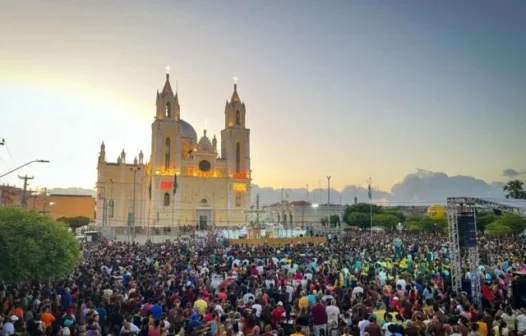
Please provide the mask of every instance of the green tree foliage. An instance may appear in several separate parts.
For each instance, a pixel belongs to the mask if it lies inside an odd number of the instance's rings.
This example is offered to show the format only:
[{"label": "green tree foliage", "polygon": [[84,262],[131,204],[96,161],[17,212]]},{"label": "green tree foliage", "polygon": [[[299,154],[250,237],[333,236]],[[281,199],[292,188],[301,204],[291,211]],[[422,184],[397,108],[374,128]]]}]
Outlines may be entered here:
[{"label": "green tree foliage", "polygon": [[388,208],[383,211],[384,214],[388,214],[396,216],[398,218],[398,222],[400,223],[404,223],[406,221],[406,217],[401,210],[402,209],[396,208]]},{"label": "green tree foliage", "polygon": [[[367,203],[357,203],[359,204],[347,205],[345,209],[345,213],[359,212],[362,213],[370,213],[371,207],[371,205]],[[379,205],[372,204],[372,212],[373,214],[377,214],[382,213],[382,209]]]},{"label": "green tree foliage", "polygon": [[79,244],[74,236],[63,224],[56,221],[47,216],[43,216],[36,213],[14,208],[0,208],[0,252],[2,268],[0,266],[0,281],[13,282],[34,280],[45,281],[68,274],[73,271],[80,259]]},{"label": "green tree foliage", "polygon": [[79,216],[75,217],[61,217],[57,219],[57,221],[65,223],[68,227],[74,230],[81,227],[89,225],[90,221],[91,220],[87,217],[82,216]]},{"label": "green tree foliage", "polygon": [[486,230],[487,226],[493,222],[497,219],[497,216],[492,212],[487,211],[485,212],[481,212],[477,213],[476,218],[476,220],[477,230],[480,231],[484,232]]},{"label": "green tree foliage", "polygon": [[510,180],[503,188],[503,189],[506,193],[507,191],[506,198],[519,199],[526,199],[526,192],[523,187],[523,182],[519,180]]},{"label": "green tree foliage", "polygon": [[490,224],[486,226],[486,231],[491,234],[519,234],[526,230],[526,218],[522,217],[512,214],[506,214],[502,216],[497,216],[496,220]]},{"label": "green tree foliage", "polygon": [[331,225],[331,227],[336,227],[340,225],[340,216],[338,215],[331,215],[329,220]]},{"label": "green tree foliage", "polygon": [[379,214],[375,214],[373,217],[373,225],[382,227],[387,230],[395,230],[397,225],[399,222],[399,217],[391,213],[381,213]]},{"label": "green tree foliage", "polygon": [[363,229],[364,228],[369,228],[370,226],[370,217],[369,213],[353,212],[348,214],[347,213],[347,217],[344,212],[344,222],[349,225],[356,226]]},{"label": "green tree foliage", "polygon": [[446,218],[439,220],[434,220],[424,215],[412,215],[407,218],[405,229],[412,231],[440,232],[444,232],[447,231],[448,223]]}]

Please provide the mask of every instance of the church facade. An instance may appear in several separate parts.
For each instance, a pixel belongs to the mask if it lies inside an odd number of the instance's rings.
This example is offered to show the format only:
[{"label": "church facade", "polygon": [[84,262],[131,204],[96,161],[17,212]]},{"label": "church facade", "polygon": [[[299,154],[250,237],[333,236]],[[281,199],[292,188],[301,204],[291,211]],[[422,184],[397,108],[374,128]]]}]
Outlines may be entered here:
[{"label": "church facade", "polygon": [[132,160],[128,161],[124,148],[115,162],[107,161],[105,143],[101,144],[98,162],[96,224],[103,228],[111,228],[117,231],[122,231],[127,228],[134,228],[136,233],[143,232],[149,228],[168,229],[183,227],[209,228],[213,226],[220,227],[244,225],[247,219],[247,211],[250,206],[251,177],[250,162],[250,132],[245,123],[246,109],[245,104],[241,101],[235,84],[231,99],[226,102],[224,113],[225,125],[220,135],[220,148],[215,134],[210,140],[205,130],[203,135],[199,137],[193,127],[181,118],[178,94],[173,92],[170,82],[169,73],[161,92],[157,91],[155,119],[151,126],[151,156],[147,162],[142,151]]}]

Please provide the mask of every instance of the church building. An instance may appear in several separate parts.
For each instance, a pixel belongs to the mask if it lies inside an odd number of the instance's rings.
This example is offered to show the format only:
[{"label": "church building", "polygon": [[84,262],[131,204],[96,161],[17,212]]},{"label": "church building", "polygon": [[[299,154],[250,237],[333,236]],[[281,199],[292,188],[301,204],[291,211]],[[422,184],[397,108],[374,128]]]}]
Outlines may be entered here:
[{"label": "church building", "polygon": [[121,233],[127,227],[134,228],[136,233],[145,232],[148,228],[167,229],[190,226],[201,229],[213,227],[240,226],[247,222],[247,211],[250,206],[251,173],[250,166],[250,131],[246,126],[246,108],[239,96],[236,83],[230,100],[226,101],[224,113],[225,125],[220,136],[220,149],[216,136],[209,138],[206,131],[199,137],[192,126],[181,118],[178,94],[172,90],[168,73],[162,92],[157,91],[155,119],[151,126],[151,152],[149,160],[145,158],[142,151],[132,159],[128,159],[124,148],[115,162],[108,161],[104,141],[101,145],[98,161],[96,223],[103,228],[111,228]]}]

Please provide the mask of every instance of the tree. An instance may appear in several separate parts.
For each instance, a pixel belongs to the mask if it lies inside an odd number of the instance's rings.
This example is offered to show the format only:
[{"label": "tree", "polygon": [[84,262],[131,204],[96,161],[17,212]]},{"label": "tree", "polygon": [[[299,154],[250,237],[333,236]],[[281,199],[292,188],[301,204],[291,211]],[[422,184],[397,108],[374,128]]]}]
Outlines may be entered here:
[{"label": "tree", "polygon": [[519,234],[526,230],[526,218],[521,217],[517,215],[511,214],[506,214],[502,216],[499,216],[495,221],[490,224],[486,226],[486,231],[491,234]]},{"label": "tree", "polygon": [[349,216],[344,217],[344,222],[349,225],[356,226],[363,229],[365,228],[369,228],[370,226],[370,218],[369,214],[362,213],[358,212],[353,212],[349,214],[347,215]]},{"label": "tree", "polygon": [[397,225],[399,222],[399,218],[395,215],[387,213],[383,213],[385,214],[377,214],[373,216],[373,225],[377,226],[381,226],[387,230],[395,230]]},{"label": "tree", "polygon": [[382,208],[380,206],[373,204],[371,205],[367,203],[357,203],[359,204],[348,205],[345,207],[344,214],[346,213],[357,212],[366,213],[370,213],[372,207],[372,212],[373,214],[377,214],[382,212]]},{"label": "tree", "polygon": [[332,227],[335,227],[340,225],[340,219],[339,215],[331,215],[329,219],[330,223]]},{"label": "tree", "polygon": [[478,213],[477,212],[476,221],[477,230],[480,231],[484,232],[486,229],[486,227],[497,219],[497,217],[493,212],[487,211],[486,212],[482,212]]},{"label": "tree", "polygon": [[382,213],[386,214],[393,215],[397,217],[399,223],[404,223],[406,220],[406,216],[398,209],[394,208],[391,208],[387,209]]},{"label": "tree", "polygon": [[0,281],[13,282],[34,280],[41,281],[47,281],[71,273],[80,261],[80,255],[79,244],[75,237],[63,224],[56,221],[47,216],[42,216],[35,212],[30,212],[15,208],[0,208],[0,253],[2,265],[0,269]]},{"label": "tree", "polygon": [[503,188],[503,189],[506,193],[507,191],[506,198],[519,199],[526,199],[526,191],[524,191],[523,186],[523,182],[519,180],[510,180]]},{"label": "tree", "polygon": [[448,224],[447,219],[434,220],[426,216],[416,215],[412,215],[407,218],[406,225],[406,229],[412,231],[418,231],[435,232],[437,231],[442,232],[447,231]]},{"label": "tree", "polygon": [[74,230],[81,227],[89,225],[90,221],[91,220],[87,217],[82,216],[79,216],[75,217],[61,217],[57,219],[57,221],[65,223],[68,227]]},{"label": "tree", "polygon": [[328,225],[328,221],[329,221],[327,217],[323,217],[319,219],[321,220],[320,221],[322,226],[326,226]]}]

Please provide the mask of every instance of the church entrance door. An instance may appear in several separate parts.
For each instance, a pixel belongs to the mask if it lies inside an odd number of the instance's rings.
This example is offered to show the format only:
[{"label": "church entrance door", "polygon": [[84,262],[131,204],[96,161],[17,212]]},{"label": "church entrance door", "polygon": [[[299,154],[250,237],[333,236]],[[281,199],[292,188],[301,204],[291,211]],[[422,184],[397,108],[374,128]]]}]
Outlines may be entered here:
[{"label": "church entrance door", "polygon": [[197,224],[198,225],[197,229],[200,230],[204,230],[208,229],[211,225],[212,215],[212,211],[210,210],[197,210],[196,214]]}]

